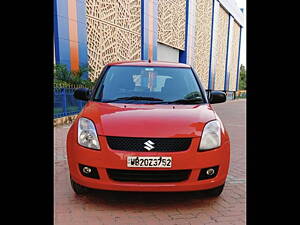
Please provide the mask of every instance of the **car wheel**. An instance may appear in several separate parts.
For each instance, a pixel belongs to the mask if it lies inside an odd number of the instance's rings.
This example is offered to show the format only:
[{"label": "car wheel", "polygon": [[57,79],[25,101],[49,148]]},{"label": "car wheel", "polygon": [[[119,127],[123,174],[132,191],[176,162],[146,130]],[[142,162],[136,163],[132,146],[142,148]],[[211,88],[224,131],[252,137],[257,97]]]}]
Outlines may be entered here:
[{"label": "car wheel", "polygon": [[74,192],[78,195],[80,195],[88,193],[89,189],[89,188],[83,186],[79,184],[78,184],[70,178],[71,185]]},{"label": "car wheel", "polygon": [[218,197],[222,192],[225,185],[225,184],[222,185],[212,189],[206,190],[204,192],[205,195],[211,197]]}]

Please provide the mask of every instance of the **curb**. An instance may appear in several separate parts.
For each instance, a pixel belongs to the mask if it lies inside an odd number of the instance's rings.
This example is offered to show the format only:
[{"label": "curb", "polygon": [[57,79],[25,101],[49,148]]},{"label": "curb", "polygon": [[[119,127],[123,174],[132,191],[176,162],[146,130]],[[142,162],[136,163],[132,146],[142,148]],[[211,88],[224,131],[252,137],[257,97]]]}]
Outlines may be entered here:
[{"label": "curb", "polygon": [[71,124],[77,117],[78,114],[74,114],[76,115],[67,116],[54,119],[53,122],[54,127],[61,125],[67,124]]}]

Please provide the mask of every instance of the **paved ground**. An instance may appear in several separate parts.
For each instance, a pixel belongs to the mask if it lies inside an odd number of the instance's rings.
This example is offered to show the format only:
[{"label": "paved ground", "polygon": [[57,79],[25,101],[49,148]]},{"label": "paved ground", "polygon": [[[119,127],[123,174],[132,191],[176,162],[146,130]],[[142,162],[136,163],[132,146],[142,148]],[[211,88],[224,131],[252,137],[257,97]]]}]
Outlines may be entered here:
[{"label": "paved ground", "polygon": [[93,192],[88,195],[79,197],[75,195],[70,186],[68,168],[66,158],[65,142],[66,136],[69,126],[62,126],[54,128],[55,163],[54,208],[55,225],[167,225],[242,225],[246,224],[246,156],[245,139],[246,133],[245,126],[246,100],[235,100],[224,103],[213,105],[229,133],[231,140],[231,161],[229,173],[224,190],[218,198],[212,198],[197,195],[193,192],[177,193],[150,193],[128,192],[98,191]]}]

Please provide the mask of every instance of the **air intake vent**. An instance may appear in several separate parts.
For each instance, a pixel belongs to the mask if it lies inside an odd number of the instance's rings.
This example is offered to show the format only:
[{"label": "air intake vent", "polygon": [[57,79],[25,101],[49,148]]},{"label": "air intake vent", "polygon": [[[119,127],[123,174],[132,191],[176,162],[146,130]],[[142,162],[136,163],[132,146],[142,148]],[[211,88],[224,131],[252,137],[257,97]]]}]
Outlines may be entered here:
[{"label": "air intake vent", "polygon": [[191,172],[191,170],[127,170],[111,169],[107,169],[107,173],[110,178],[111,179],[117,181],[122,181],[126,182],[130,181],[141,182],[177,182],[187,180]]}]

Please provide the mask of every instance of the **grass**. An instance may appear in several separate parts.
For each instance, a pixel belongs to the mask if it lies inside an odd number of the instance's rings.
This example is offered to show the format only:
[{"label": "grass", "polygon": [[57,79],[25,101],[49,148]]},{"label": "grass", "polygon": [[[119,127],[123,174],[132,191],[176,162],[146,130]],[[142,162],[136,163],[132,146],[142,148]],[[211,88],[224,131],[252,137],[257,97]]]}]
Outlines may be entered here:
[{"label": "grass", "polygon": [[[81,111],[79,110],[81,109],[77,106],[70,106],[68,107],[67,108],[67,112]],[[54,114],[64,113],[63,112],[63,108],[61,107],[54,107]]]}]

